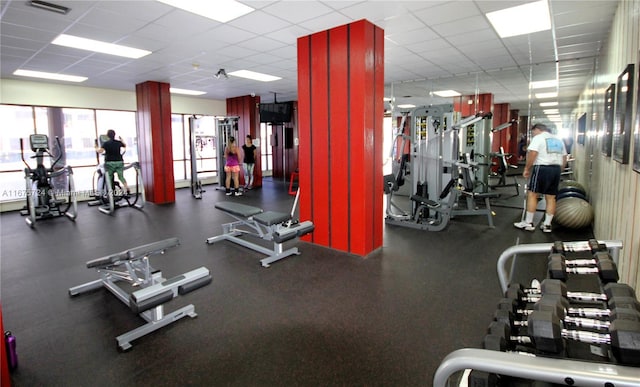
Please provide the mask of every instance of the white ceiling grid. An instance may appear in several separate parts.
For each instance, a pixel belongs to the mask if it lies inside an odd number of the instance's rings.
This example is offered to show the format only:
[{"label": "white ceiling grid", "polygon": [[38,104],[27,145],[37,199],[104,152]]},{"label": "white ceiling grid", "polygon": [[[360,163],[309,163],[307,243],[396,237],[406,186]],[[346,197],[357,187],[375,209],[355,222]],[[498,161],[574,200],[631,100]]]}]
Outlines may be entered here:
[{"label": "white ceiling grid", "polygon": [[[291,0],[260,1],[240,0],[256,10],[224,24],[151,0],[125,1],[51,0],[72,10],[64,15],[30,7],[24,0],[6,0],[0,4],[0,66],[2,78],[18,78],[12,74],[17,69],[56,72],[89,77],[82,85],[134,91],[136,83],[151,80],[170,83],[172,87],[205,91],[203,98],[221,99],[254,93],[271,102],[275,91],[280,101],[297,99],[297,38],[365,18],[385,30],[385,95],[395,97],[396,103],[424,104],[450,102],[433,96],[431,92],[441,89],[453,89],[465,94],[494,93],[494,103],[510,103],[512,108],[539,114],[539,101],[530,101],[528,79],[533,73],[533,80],[550,79],[559,74],[559,109],[567,119],[594,68],[594,61],[609,33],[618,2],[611,0],[549,0],[554,29],[522,36],[500,39],[484,15],[488,12],[526,3],[532,0],[387,1]],[[117,57],[52,45],[51,41],[61,33],[75,35],[150,50],[152,54],[137,60]],[[246,69],[279,76],[281,80],[268,83],[244,80],[234,77],[216,79],[214,75],[221,67],[228,72]]]}]

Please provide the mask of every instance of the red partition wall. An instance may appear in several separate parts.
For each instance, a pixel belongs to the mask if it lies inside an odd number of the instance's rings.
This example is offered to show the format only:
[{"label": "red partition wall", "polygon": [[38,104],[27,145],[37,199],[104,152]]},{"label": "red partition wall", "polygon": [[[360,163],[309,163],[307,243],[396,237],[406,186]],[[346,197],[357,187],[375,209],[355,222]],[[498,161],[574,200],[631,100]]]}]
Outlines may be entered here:
[{"label": "red partition wall", "polygon": [[384,56],[384,31],[364,19],[350,24],[307,36],[298,39],[298,86],[299,174],[301,219],[312,219],[316,227],[314,233],[306,239],[318,244],[363,256],[382,246],[383,207],[382,154],[382,142]]},{"label": "red partition wall", "polygon": [[[253,97],[248,95],[226,99],[226,110],[228,116],[239,116],[238,127],[238,136],[237,143],[240,148],[245,144],[245,139],[248,134],[254,139],[260,139],[260,128],[258,106],[261,100],[259,96]],[[253,188],[262,186],[262,176],[261,155],[265,144],[259,144],[254,174]],[[241,171],[241,179],[240,184],[245,184],[245,177]]]},{"label": "red partition wall", "polygon": [[518,144],[520,137],[518,133],[519,110],[515,109],[510,110],[510,114],[509,118],[513,123],[508,129],[510,134],[510,138],[508,140],[507,147],[505,147],[505,151],[513,155],[514,156],[507,160],[510,164],[517,165],[518,161]]},{"label": "red partition wall", "polygon": [[[493,127],[500,125],[509,121],[510,117],[510,105],[507,103],[501,103],[499,104],[494,104],[493,117]],[[491,152],[499,152],[501,146],[504,148],[505,152],[508,152],[507,147],[508,141],[510,138],[510,128],[506,128],[502,130],[494,133],[492,133],[492,145]]]},{"label": "red partition wall", "polygon": [[157,204],[174,203],[175,199],[172,146],[171,115],[171,106],[169,84],[149,81],[136,85],[137,111],[137,131],[139,160],[145,185],[146,200]]},{"label": "red partition wall", "polygon": [[462,117],[465,117],[479,113],[493,112],[493,94],[487,93],[474,95],[466,95],[454,98],[454,110],[461,113]]},{"label": "red partition wall", "polygon": [[2,309],[0,304],[0,332],[2,335],[2,343],[0,347],[0,371],[1,375],[0,382],[0,386],[10,387],[11,383],[8,364],[8,360],[6,350],[4,335],[4,329],[2,317]]}]

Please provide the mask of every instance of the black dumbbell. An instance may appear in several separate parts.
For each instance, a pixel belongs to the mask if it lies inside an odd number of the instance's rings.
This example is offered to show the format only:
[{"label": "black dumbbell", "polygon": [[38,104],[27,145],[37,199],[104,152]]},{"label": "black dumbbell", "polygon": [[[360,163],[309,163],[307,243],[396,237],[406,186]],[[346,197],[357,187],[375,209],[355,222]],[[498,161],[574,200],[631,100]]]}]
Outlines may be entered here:
[{"label": "black dumbbell", "polygon": [[488,328],[488,334],[483,339],[482,347],[485,349],[503,352],[518,350],[517,352],[527,353],[527,350],[532,350],[532,347],[518,347],[513,344],[520,344],[529,345],[533,343],[528,336],[513,336],[512,334],[511,327],[507,324],[501,321],[493,321]]},{"label": "black dumbbell", "polygon": [[565,243],[561,241],[557,241],[553,243],[552,250],[553,253],[580,252],[590,251],[594,253],[598,251],[607,251],[607,248],[605,244],[601,244],[595,239],[590,239],[586,242]]},{"label": "black dumbbell", "polygon": [[566,281],[569,273],[576,274],[597,274],[603,283],[617,282],[619,278],[617,267],[614,261],[612,260],[607,252],[598,252],[594,254],[595,259],[577,260],[567,260],[563,254],[559,253],[553,253],[549,255],[548,264],[548,278]]},{"label": "black dumbbell", "polygon": [[[580,327],[595,329],[609,329],[610,321],[621,319],[640,321],[640,304],[634,299],[628,300],[628,297],[613,298],[611,301],[612,309],[584,308],[571,308],[566,300],[560,297],[552,295],[544,295],[540,300],[533,305],[533,309],[519,309],[516,303],[509,299],[505,298],[501,300],[498,305],[498,310],[505,310],[511,313],[498,312],[493,316],[497,320],[509,323],[518,326],[527,326],[527,322],[515,320],[517,315],[523,316],[527,316],[535,310],[541,310],[553,312],[557,316],[566,323]],[[607,318],[609,321],[598,319],[596,318]]]},{"label": "black dumbbell", "polygon": [[559,353],[563,351],[565,346],[564,339],[570,339],[582,342],[610,345],[615,358],[621,363],[628,365],[640,365],[640,322],[622,319],[612,321],[608,333],[597,333],[564,329],[561,321],[553,312],[543,311],[535,311],[528,316],[528,334],[536,349],[544,352]]},{"label": "black dumbbell", "polygon": [[567,291],[566,284],[558,279],[545,279],[540,284],[540,289],[536,288],[524,288],[521,284],[515,283],[510,284],[505,293],[505,297],[518,300],[524,303],[531,302],[535,302],[544,294],[550,294],[557,295],[575,301],[582,301],[595,302],[606,301],[615,297],[631,297],[635,298],[635,291],[631,286],[621,283],[608,283],[603,286],[604,293],[574,292]]}]

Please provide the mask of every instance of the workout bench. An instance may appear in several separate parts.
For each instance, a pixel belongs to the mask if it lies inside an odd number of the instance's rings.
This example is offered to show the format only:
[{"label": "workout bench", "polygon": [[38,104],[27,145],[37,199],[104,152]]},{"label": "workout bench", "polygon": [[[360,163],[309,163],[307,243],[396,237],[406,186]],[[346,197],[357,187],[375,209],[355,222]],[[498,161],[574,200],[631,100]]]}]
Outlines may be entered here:
[{"label": "workout bench", "polygon": [[[260,261],[263,267],[267,267],[274,262],[294,254],[299,255],[300,253],[296,247],[284,250],[283,243],[312,232],[316,226],[310,221],[295,223],[291,222],[291,215],[283,213],[270,211],[265,212],[260,208],[227,201],[215,203],[215,208],[221,210],[237,220],[223,225],[223,234],[206,239],[206,243],[211,244],[223,240],[227,240],[268,256]],[[273,248],[271,249],[241,238],[245,234],[273,242]]]},{"label": "workout bench", "polygon": [[[126,351],[132,347],[131,341],[146,335],[187,316],[193,318],[197,316],[194,306],[190,304],[168,314],[164,314],[163,304],[174,298],[209,284],[212,280],[209,270],[203,266],[167,280],[163,279],[160,271],[154,271],[149,262],[150,255],[164,254],[166,249],[179,245],[179,238],[169,238],[160,241],[136,247],[87,262],[87,268],[96,270],[101,278],[69,289],[70,296],[74,296],[94,290],[104,286],[120,300],[143,318],[148,323],[116,337],[119,350]],[[126,282],[134,289],[139,289],[130,293],[119,286],[117,282]]]}]

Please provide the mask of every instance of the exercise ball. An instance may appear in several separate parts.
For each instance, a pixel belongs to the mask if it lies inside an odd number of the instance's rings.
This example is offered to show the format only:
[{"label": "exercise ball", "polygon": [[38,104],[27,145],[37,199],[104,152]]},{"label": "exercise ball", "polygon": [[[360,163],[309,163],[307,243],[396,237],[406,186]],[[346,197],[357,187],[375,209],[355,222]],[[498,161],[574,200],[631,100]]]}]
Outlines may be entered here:
[{"label": "exercise ball", "polygon": [[569,197],[562,200],[557,201],[556,210],[554,221],[560,225],[568,228],[577,229],[583,228],[591,225],[593,218],[593,210],[591,205],[586,201],[582,199],[573,197]]},{"label": "exercise ball", "polygon": [[568,198],[573,197],[582,199],[586,201],[588,201],[586,197],[583,193],[574,191],[561,191],[563,192],[559,192],[556,196],[556,200],[559,201]]},{"label": "exercise ball", "polygon": [[574,188],[579,190],[586,194],[586,190],[584,186],[578,182],[574,180],[564,180],[559,183],[559,185],[558,189],[561,190],[564,188]]}]

